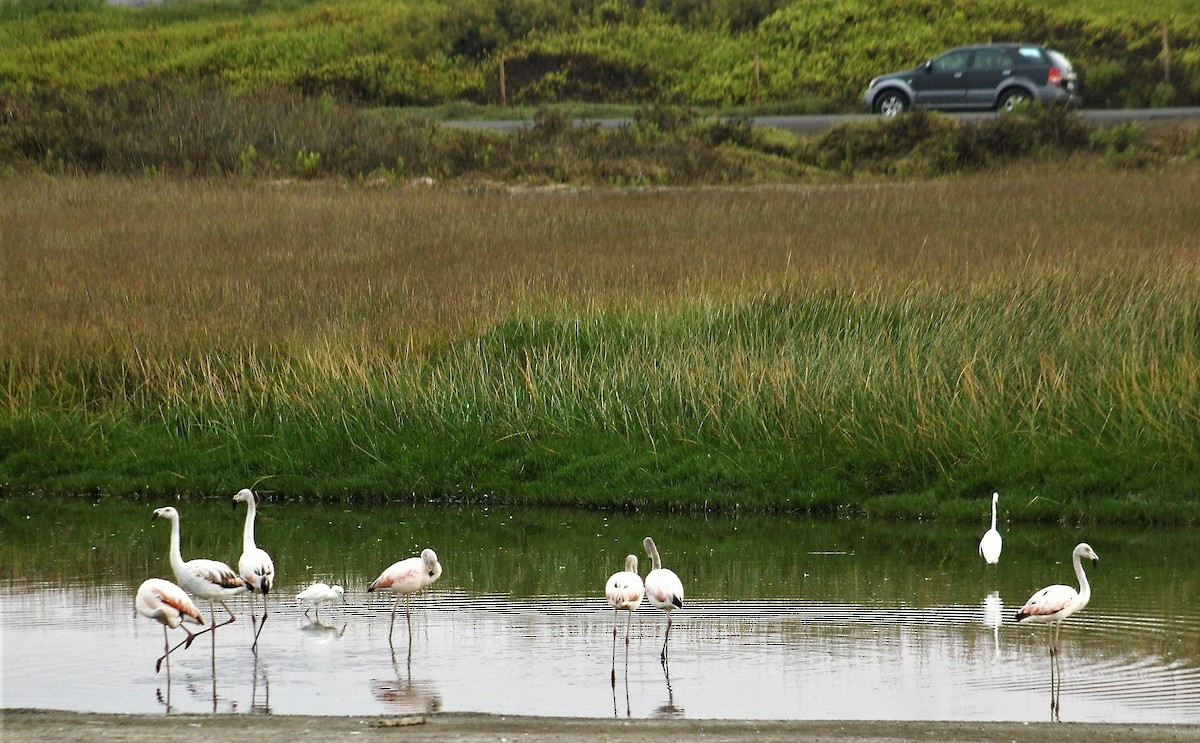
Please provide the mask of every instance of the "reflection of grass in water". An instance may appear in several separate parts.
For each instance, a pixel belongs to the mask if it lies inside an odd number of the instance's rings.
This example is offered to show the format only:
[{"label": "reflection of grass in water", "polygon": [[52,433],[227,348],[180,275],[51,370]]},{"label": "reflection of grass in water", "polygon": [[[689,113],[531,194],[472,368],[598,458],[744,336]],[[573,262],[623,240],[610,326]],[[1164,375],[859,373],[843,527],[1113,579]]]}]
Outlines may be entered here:
[{"label": "reflection of grass in water", "polygon": [[979,499],[995,488],[1024,493],[1012,518],[1194,519],[1196,484],[1198,350],[1194,168],[1161,173],[1015,173],[934,183],[785,190],[510,195],[307,187],[269,190],[257,185],[16,179],[5,182],[0,222],[11,239],[0,330],[0,467],[10,487],[43,486],[64,490],[230,491],[264,474],[277,492],[336,498],[361,495],[591,505],[777,508],[974,518]]}]

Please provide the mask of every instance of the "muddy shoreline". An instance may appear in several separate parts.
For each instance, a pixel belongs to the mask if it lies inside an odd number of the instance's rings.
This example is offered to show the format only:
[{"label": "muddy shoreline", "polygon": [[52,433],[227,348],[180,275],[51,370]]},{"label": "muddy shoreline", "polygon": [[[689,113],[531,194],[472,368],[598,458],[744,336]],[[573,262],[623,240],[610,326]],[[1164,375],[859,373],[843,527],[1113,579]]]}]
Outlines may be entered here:
[{"label": "muddy shoreline", "polygon": [[115,715],[42,710],[4,709],[0,732],[5,743],[40,743],[44,741],[118,741],[128,743],[156,743],[165,739],[177,743],[211,743],[228,739],[272,743],[385,740],[410,742],[477,741],[530,741],[541,743],[620,741],[742,741],[785,740],[876,742],[906,740],[969,741],[1010,741],[1052,738],[1056,741],[1121,742],[1200,741],[1200,726],[1074,723],[847,721],[622,720],[510,716],[452,713],[415,717],[335,717],[256,715]]}]

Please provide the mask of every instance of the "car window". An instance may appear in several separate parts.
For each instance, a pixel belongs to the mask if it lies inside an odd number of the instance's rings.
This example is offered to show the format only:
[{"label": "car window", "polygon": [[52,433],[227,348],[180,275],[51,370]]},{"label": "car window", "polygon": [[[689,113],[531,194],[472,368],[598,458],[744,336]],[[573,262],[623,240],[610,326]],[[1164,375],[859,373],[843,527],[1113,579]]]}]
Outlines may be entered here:
[{"label": "car window", "polygon": [[955,51],[944,54],[932,60],[931,69],[938,72],[946,72],[957,71],[965,69],[969,54],[968,50]]},{"label": "car window", "polygon": [[987,70],[1004,69],[1012,66],[1012,59],[1005,51],[996,49],[982,49],[976,51],[972,65],[974,69]]},{"label": "car window", "polygon": [[1070,63],[1064,55],[1056,51],[1048,50],[1047,53],[1054,65],[1064,70],[1069,70],[1073,68]]},{"label": "car window", "polygon": [[1018,53],[1026,62],[1043,63],[1043,58],[1042,53],[1040,49],[1036,47],[1022,47],[1018,49]]}]

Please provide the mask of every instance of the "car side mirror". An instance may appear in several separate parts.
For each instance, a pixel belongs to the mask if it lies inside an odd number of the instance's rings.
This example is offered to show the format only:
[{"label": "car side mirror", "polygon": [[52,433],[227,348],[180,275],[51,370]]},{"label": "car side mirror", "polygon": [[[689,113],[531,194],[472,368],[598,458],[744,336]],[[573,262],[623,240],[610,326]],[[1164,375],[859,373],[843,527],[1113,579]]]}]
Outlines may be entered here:
[{"label": "car side mirror", "polygon": [[923,66],[924,70],[928,73],[932,70],[932,60],[927,60]]}]

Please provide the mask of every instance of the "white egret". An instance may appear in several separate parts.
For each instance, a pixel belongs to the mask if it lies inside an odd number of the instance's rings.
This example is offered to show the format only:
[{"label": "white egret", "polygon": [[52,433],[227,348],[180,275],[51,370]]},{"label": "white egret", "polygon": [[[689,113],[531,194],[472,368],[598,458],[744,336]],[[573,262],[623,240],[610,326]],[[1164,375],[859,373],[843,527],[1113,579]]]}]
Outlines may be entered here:
[{"label": "white egret", "polygon": [[998,563],[1002,547],[1002,538],[997,529],[997,514],[998,492],[994,492],[992,498],[992,506],[991,527],[982,537],[979,544],[979,554],[984,557],[987,564],[993,565]]}]

